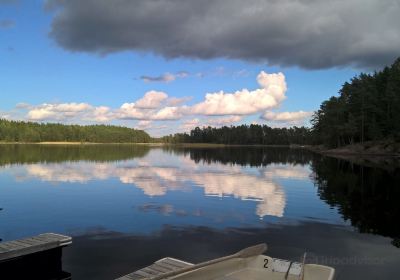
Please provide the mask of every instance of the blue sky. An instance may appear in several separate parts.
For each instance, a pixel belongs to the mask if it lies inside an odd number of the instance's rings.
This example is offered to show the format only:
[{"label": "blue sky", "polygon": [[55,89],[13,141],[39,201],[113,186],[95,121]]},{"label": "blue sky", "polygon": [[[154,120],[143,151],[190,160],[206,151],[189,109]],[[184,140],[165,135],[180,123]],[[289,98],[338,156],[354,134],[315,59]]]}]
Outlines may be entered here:
[{"label": "blue sky", "polygon": [[[0,4],[0,48],[0,114],[4,117],[12,119],[73,123],[111,123],[144,129],[153,135],[158,135],[187,130],[192,126],[210,124],[223,125],[257,122],[274,126],[307,125],[310,114],[278,118],[280,112],[311,112],[317,109],[322,101],[337,93],[343,83],[361,71],[359,66],[356,70],[352,65],[338,65],[308,69],[302,65],[287,66],[283,63],[268,64],[268,60],[250,60],[237,58],[212,57],[207,59],[183,56],[176,58],[151,50],[124,49],[103,55],[96,52],[68,49],[49,35],[57,12],[46,10],[43,1],[18,1],[14,3]],[[227,95],[246,88],[251,91],[260,88],[256,78],[261,71],[271,74],[282,72],[288,89],[282,93],[287,98],[262,108],[250,109],[236,115],[230,111],[224,111],[219,114],[211,113],[198,104],[204,103],[206,93],[216,93],[222,90]],[[116,117],[116,113],[124,103],[134,104],[150,91],[163,92],[169,96],[160,99],[162,102],[150,108],[138,108],[154,115],[165,107],[185,108],[175,117],[162,118],[122,116]],[[107,116],[96,120],[79,109],[74,110],[48,108],[45,104],[81,104],[87,104],[81,110],[93,110],[99,106],[107,107]],[[159,78],[169,73],[175,80],[169,81],[144,81],[143,76]],[[28,114],[32,110],[56,110],[42,115]],[[183,98],[180,103],[172,105],[168,103],[171,98]],[[272,117],[261,119],[268,111]]]}]

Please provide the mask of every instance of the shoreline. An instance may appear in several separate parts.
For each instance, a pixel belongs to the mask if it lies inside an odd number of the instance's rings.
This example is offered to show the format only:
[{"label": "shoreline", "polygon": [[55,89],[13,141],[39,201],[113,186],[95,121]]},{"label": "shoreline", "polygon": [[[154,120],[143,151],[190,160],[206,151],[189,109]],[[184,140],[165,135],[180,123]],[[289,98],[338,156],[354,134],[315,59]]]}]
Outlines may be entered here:
[{"label": "shoreline", "polygon": [[86,142],[0,142],[0,145],[61,145],[69,145],[73,146],[80,145],[139,145],[158,146],[162,146],[166,144],[162,143],[106,143]]},{"label": "shoreline", "polygon": [[64,141],[60,142],[0,142],[0,145],[132,145],[155,146],[164,146],[187,147],[200,148],[207,147],[214,148],[221,147],[265,147],[288,148],[306,148],[306,146],[294,145],[274,145],[252,144],[243,145],[241,144],[228,144],[206,143],[163,143],[159,142],[153,143],[107,143],[85,142],[67,142]]},{"label": "shoreline", "polygon": [[323,156],[346,161],[362,166],[374,168],[382,168],[389,171],[393,171],[400,168],[400,160],[399,143],[369,142],[368,143],[352,145],[334,149],[328,149],[322,146],[310,146],[309,150],[322,156]]},{"label": "shoreline", "polygon": [[262,147],[281,148],[306,148],[306,146],[294,145],[273,145],[253,144],[227,144],[207,143],[164,143],[165,146],[187,147],[190,148],[206,148],[231,147]]},{"label": "shoreline", "polygon": [[347,157],[385,157],[400,158],[400,143],[394,142],[387,142],[383,141],[377,142],[370,141],[362,144],[360,143],[354,144],[332,149],[327,148],[321,145],[317,146],[308,146],[308,149],[313,152],[328,156]]},{"label": "shoreline", "polygon": [[337,154],[331,153],[318,153],[322,156],[345,161],[362,166],[366,167],[383,169],[389,171],[393,171],[400,168],[400,155],[378,154],[380,155],[374,154],[343,154],[335,153]]},{"label": "shoreline", "polygon": [[358,157],[379,157],[400,158],[400,143],[371,142],[367,142],[363,144],[355,144],[332,149],[319,145],[299,145],[295,144],[287,145],[275,145],[253,144],[228,144],[206,143],[164,143],[160,142],[148,143],[107,143],[87,142],[47,141],[45,142],[0,142],[0,145],[39,145],[76,146],[83,145],[81,146],[90,145],[138,145],[142,146],[165,147],[171,146],[172,147],[195,148],[213,148],[236,147],[261,147],[280,148],[303,149],[322,155],[343,158],[347,157],[351,158]]}]

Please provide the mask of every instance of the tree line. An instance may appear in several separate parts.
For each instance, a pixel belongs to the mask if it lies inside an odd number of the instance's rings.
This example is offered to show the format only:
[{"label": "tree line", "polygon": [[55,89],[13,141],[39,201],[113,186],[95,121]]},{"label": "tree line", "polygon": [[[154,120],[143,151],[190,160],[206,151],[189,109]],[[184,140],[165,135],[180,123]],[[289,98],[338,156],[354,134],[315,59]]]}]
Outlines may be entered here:
[{"label": "tree line", "polygon": [[7,142],[27,142],[31,143],[40,142],[82,142],[105,143],[146,143],[151,142],[151,137],[144,131],[125,127],[106,125],[89,125],[85,126],[79,125],[69,125],[49,123],[40,123],[17,121],[12,121],[0,119],[0,141]]},{"label": "tree line", "polygon": [[400,141],[400,58],[390,67],[386,67],[381,71],[368,74],[363,73],[344,84],[339,92],[339,96],[335,96],[322,103],[318,111],[315,112],[312,118],[312,132],[315,143],[321,143],[330,147],[338,147],[355,143],[362,143],[366,141],[389,140]]},{"label": "tree line", "polygon": [[220,128],[210,127],[210,126],[201,128],[197,127],[188,133],[179,133],[162,137],[161,140],[166,143],[206,143],[242,145],[253,145],[257,144],[262,145],[284,145],[295,144],[304,145],[310,143],[311,133],[310,129],[303,127],[279,128],[272,128],[266,125],[250,124],[252,125],[229,126],[231,127],[224,126]]}]

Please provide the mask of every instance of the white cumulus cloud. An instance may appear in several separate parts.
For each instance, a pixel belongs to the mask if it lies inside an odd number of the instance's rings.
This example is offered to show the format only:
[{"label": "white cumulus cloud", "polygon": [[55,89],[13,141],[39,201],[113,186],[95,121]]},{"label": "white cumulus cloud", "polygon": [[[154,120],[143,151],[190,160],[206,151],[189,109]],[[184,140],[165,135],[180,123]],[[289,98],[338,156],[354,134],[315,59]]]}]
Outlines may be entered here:
[{"label": "white cumulus cloud", "polygon": [[209,115],[248,115],[252,114],[279,106],[282,101],[286,98],[285,94],[287,89],[284,73],[269,74],[263,71],[261,71],[257,77],[257,81],[261,88],[253,90],[243,89],[234,93],[226,93],[222,91],[215,93],[209,93],[205,95],[205,100],[191,107],[191,112],[196,114]]},{"label": "white cumulus cloud", "polygon": [[168,96],[165,92],[157,91],[152,90],[145,93],[145,95],[140,99],[136,101],[135,105],[137,108],[148,109],[152,109],[159,108],[164,101],[168,98]]},{"label": "white cumulus cloud", "polygon": [[116,119],[126,119],[149,120],[174,120],[178,119],[182,116],[181,112],[180,107],[172,106],[166,106],[164,103],[168,100],[168,96],[165,92],[157,91],[149,91],[140,99],[133,103],[125,103],[116,111],[115,116]]},{"label": "white cumulus cloud", "polygon": [[102,106],[94,108],[93,113],[93,119],[98,122],[105,122],[109,121],[113,119],[113,114],[110,109],[110,108],[105,106]]},{"label": "white cumulus cloud", "polygon": [[297,112],[282,112],[278,113],[272,112],[266,112],[260,117],[263,119],[271,121],[282,122],[292,123],[293,122],[302,122],[306,119],[310,117],[312,114],[312,112],[299,111]]},{"label": "white cumulus cloud", "polygon": [[192,97],[187,97],[189,96],[185,97],[181,97],[181,98],[176,97],[172,97],[168,98],[167,103],[168,106],[177,106],[187,102],[191,100],[193,98]]},{"label": "white cumulus cloud", "polygon": [[243,118],[240,116],[231,116],[227,117],[217,118],[208,119],[207,122],[208,124],[213,125],[219,126],[220,125],[229,125],[240,121]]},{"label": "white cumulus cloud", "polygon": [[146,120],[141,120],[143,121],[139,121],[137,125],[138,128],[141,129],[147,129],[151,128],[152,121]]},{"label": "white cumulus cloud", "polygon": [[71,103],[49,104],[45,103],[41,105],[33,108],[28,112],[27,118],[31,120],[41,121],[44,120],[62,120],[68,118],[75,117],[81,113],[93,109],[93,107],[86,103]]},{"label": "white cumulus cloud", "polygon": [[183,122],[180,127],[182,129],[185,131],[188,131],[195,128],[195,127],[199,127],[201,126],[201,122],[199,118],[194,118],[196,119],[190,119]]},{"label": "white cumulus cloud", "polygon": [[155,120],[176,120],[181,118],[183,116],[179,107],[165,107],[158,111],[153,115],[150,116],[150,119]]},{"label": "white cumulus cloud", "polygon": [[145,120],[176,120],[182,118],[181,107],[165,107],[158,110],[152,110],[137,108],[136,103],[125,103],[118,109],[114,115],[115,119],[122,119]]},{"label": "white cumulus cloud", "polygon": [[187,132],[188,131],[195,128],[196,127],[206,127],[210,126],[213,127],[217,127],[225,125],[232,125],[240,121],[243,118],[240,116],[231,116],[227,117],[215,118],[211,118],[200,120],[199,118],[191,119],[185,121],[181,124],[180,129]]}]

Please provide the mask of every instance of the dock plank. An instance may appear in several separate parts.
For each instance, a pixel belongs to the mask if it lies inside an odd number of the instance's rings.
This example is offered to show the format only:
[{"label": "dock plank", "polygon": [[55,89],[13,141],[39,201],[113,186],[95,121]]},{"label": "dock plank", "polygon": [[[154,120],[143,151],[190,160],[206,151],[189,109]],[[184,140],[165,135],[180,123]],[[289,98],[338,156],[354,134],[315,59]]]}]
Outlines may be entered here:
[{"label": "dock plank", "polygon": [[181,262],[171,258],[169,258],[165,259],[162,263],[165,263],[170,265],[173,266],[177,267],[178,269],[182,268],[187,267],[187,266],[188,265],[183,262]]},{"label": "dock plank", "polygon": [[170,271],[170,270],[158,264],[154,264],[148,267],[150,267],[150,268],[159,272],[160,273],[165,273]]},{"label": "dock plank", "polygon": [[41,234],[37,236],[32,237],[32,238],[39,239],[47,241],[54,240],[58,240],[66,238],[64,237],[66,236],[59,235],[57,234],[48,233],[44,234]]},{"label": "dock plank", "polygon": [[0,242],[0,261],[3,261],[26,255],[62,247],[72,243],[72,238],[68,236],[50,233],[42,234],[36,236],[12,241],[4,242]]},{"label": "dock plank", "polygon": [[144,277],[138,274],[132,273],[134,274],[128,275],[131,277],[129,279],[135,280],[139,280],[144,278]]},{"label": "dock plank", "polygon": [[144,278],[143,276],[136,274],[132,273],[132,274],[127,275],[120,278],[117,280],[139,280]]},{"label": "dock plank", "polygon": [[143,277],[144,278],[152,277],[156,275],[154,275],[144,271],[142,268],[141,270],[134,272],[137,274]]},{"label": "dock plank", "polygon": [[142,268],[144,269],[140,270],[144,272],[152,275],[155,276],[159,274],[161,274],[157,271],[156,271],[149,267],[145,267],[147,268]]},{"label": "dock plank", "polygon": [[157,263],[158,265],[167,270],[169,271],[167,272],[179,269],[178,267],[171,265],[167,263]]},{"label": "dock plank", "polygon": [[18,240],[19,242],[24,243],[30,246],[37,245],[45,243],[44,241],[41,241],[30,238],[28,238],[24,239]]},{"label": "dock plank", "polygon": [[172,258],[164,258],[157,261],[151,265],[131,273],[121,277],[115,280],[138,280],[146,278],[151,277],[157,276],[168,272],[175,271],[188,266],[192,266],[193,264],[176,259]]},{"label": "dock plank", "polygon": [[23,248],[30,247],[31,245],[29,244],[17,241],[11,241],[7,243],[6,246],[12,250]]}]

